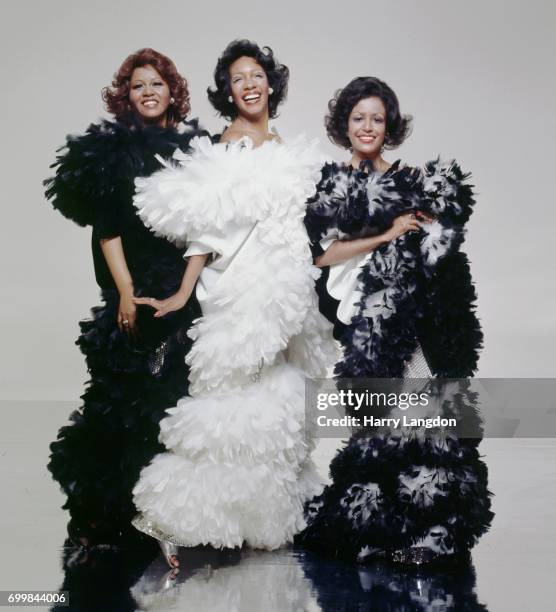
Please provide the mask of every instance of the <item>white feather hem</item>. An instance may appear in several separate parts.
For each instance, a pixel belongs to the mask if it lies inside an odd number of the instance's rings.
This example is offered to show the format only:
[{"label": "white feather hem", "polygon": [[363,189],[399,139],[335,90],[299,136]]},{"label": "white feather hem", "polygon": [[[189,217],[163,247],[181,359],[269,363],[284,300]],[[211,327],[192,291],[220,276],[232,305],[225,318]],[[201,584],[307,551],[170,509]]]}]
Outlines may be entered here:
[{"label": "white feather hem", "polygon": [[303,373],[287,363],[262,372],[262,380],[239,393],[216,394],[201,398],[184,398],[162,423],[161,439],[171,452],[158,455],[142,472],[140,480],[134,490],[134,501],[141,513],[133,522],[137,528],[160,539],[165,539],[184,546],[207,544],[217,547],[240,547],[243,542],[254,548],[275,549],[292,541],[295,534],[304,527],[303,504],[321,490],[322,486],[310,456],[312,440],[304,426],[305,414],[304,380]]}]

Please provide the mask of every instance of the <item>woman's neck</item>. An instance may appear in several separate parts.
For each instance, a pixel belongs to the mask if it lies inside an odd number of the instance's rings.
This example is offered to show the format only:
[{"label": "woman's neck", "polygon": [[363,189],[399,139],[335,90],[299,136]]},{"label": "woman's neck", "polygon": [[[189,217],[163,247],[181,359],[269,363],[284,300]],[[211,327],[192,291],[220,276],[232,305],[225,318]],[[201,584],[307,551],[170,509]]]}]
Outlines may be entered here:
[{"label": "woman's neck", "polygon": [[391,165],[385,160],[384,160],[380,154],[374,156],[368,157],[359,155],[357,152],[354,152],[349,162],[351,166],[355,168],[359,168],[361,162],[366,161],[370,161],[372,164],[374,170],[381,173],[386,171]]},{"label": "woman's neck", "polygon": [[269,133],[268,118],[268,114],[267,114],[255,119],[248,119],[242,116],[238,116],[225,131],[229,138],[234,140],[243,136],[248,136],[252,140],[254,145],[258,146],[264,142],[273,138]]},{"label": "woman's neck", "polygon": [[165,128],[169,127],[169,123],[166,115],[161,118],[154,121],[145,121],[140,115],[136,114],[134,116],[138,124],[143,127],[154,126],[160,128]]}]

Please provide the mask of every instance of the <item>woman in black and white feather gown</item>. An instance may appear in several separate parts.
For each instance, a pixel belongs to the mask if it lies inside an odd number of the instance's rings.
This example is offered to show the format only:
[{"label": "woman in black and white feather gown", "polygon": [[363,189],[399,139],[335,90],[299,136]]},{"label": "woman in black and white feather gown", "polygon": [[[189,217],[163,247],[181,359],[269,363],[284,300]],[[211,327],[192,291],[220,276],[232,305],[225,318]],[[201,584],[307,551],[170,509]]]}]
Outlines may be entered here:
[{"label": "woman in black and white feather gown", "polygon": [[[430,161],[421,170],[385,162],[382,151],[402,143],[409,131],[410,118],[401,115],[396,95],[386,83],[368,76],[352,80],[330,103],[326,122],[328,134],[335,143],[352,151],[352,159],[346,164],[326,163],[315,196],[310,199],[305,220],[317,263],[325,272],[317,284],[322,309],[335,324],[335,332],[344,352],[334,371],[340,385],[344,379],[413,378],[437,377],[430,388],[433,396],[447,392],[438,379],[470,377],[476,368],[482,334],[474,309],[476,296],[466,255],[459,250],[464,238],[464,226],[470,216],[474,202],[472,189],[457,162]],[[446,431],[423,432],[417,429],[385,430],[378,433],[356,432],[330,464],[332,483],[306,507],[307,526],[297,541],[317,551],[361,561],[377,556],[410,563],[450,559],[465,554],[489,525],[491,517],[486,467],[477,450],[480,429],[472,391],[463,383],[442,406],[450,415],[472,423],[476,437],[463,439]]]}]

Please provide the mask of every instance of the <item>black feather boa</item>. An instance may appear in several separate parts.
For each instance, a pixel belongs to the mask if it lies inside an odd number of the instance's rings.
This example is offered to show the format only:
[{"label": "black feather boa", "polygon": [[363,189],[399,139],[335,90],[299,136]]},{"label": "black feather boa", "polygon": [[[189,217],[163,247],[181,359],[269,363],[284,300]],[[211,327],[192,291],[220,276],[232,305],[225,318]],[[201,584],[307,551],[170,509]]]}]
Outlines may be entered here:
[{"label": "black feather boa", "polygon": [[90,523],[102,524],[102,543],[117,543],[130,527],[130,522],[136,511],[132,501],[131,492],[141,469],[164,447],[158,442],[159,424],[167,408],[174,406],[188,392],[188,369],[184,361],[192,342],[186,333],[191,321],[200,315],[196,304],[160,319],[153,319],[152,310],[145,306],[138,307],[137,319],[138,337],[132,341],[115,324],[120,297],[116,291],[104,291],[103,296],[104,305],[92,309],[92,318],[81,322],[81,334],[76,342],[85,356],[90,379],[82,398],[82,406],[70,416],[71,424],[61,427],[56,440],[50,446],[51,453],[48,468],[67,496],[64,508],[69,509],[72,519],[87,532]]},{"label": "black feather boa", "polygon": [[477,450],[482,434],[481,422],[477,409],[477,396],[467,381],[451,382],[456,387],[446,397],[443,381],[431,381],[429,393],[439,393],[444,398],[441,413],[444,418],[456,418],[459,427],[454,433],[438,428],[385,429],[374,432],[364,431],[354,433],[330,464],[331,484],[325,487],[324,492],[305,505],[307,526],[297,537],[297,543],[318,553],[352,561],[367,562],[378,558],[395,560],[394,551],[407,550],[414,546],[421,546],[433,531],[440,534],[436,542],[434,562],[466,558],[468,552],[488,529],[493,517],[488,486],[488,471]]},{"label": "black feather boa", "polygon": [[[360,169],[333,163],[324,166],[316,194],[308,203],[305,221],[314,252],[319,253],[319,241],[334,230],[340,239],[356,238],[371,226],[381,233],[391,226],[395,218],[404,212],[420,210],[435,216],[434,228],[420,234],[408,233],[374,250],[362,267],[358,277],[361,298],[357,305],[357,311],[347,326],[334,317],[334,300],[326,291],[324,282],[317,283],[323,313],[336,324],[336,335],[342,343],[344,357],[336,366],[335,373],[338,378],[380,377],[398,377],[402,375],[405,362],[412,356],[419,341],[424,348],[434,373],[452,377],[471,375],[476,368],[482,335],[474,310],[476,296],[466,258],[459,250],[464,238],[464,225],[470,217],[475,202],[468,178],[456,162],[444,163],[438,159],[427,163],[422,171],[400,166],[399,160],[382,176],[363,165]],[[380,306],[369,315],[366,298],[383,292]],[[442,359],[437,358],[441,349]]]},{"label": "black feather boa", "polygon": [[154,155],[170,158],[177,148],[186,151],[193,136],[206,135],[195,120],[184,122],[181,133],[172,127],[143,126],[136,121],[128,125],[115,121],[104,120],[90,125],[84,134],[67,136],[65,145],[60,148],[58,157],[51,167],[55,169],[55,175],[44,181],[46,197],[61,214],[81,226],[92,225],[95,219],[95,207],[102,201],[108,201],[117,196],[119,186],[123,183],[133,184],[135,177],[149,175],[161,167]]},{"label": "black feather boa", "polygon": [[[362,266],[357,278],[360,297],[350,323],[341,325],[333,317],[343,349],[343,357],[334,370],[340,386],[344,379],[377,378],[402,378],[405,366],[420,342],[432,372],[440,378],[429,383],[442,398],[443,378],[465,378],[475,372],[482,334],[474,309],[476,296],[466,256],[459,250],[464,238],[464,227],[475,205],[471,186],[466,183],[467,176],[454,161],[446,165],[437,159],[418,171],[395,164],[384,175],[334,164],[325,165],[316,194],[308,204],[306,224],[315,254],[323,237],[346,239],[361,236],[370,226],[383,233],[402,212],[420,210],[435,216],[435,227],[420,233],[407,233],[373,251]],[[489,526],[492,519],[486,467],[476,450],[482,433],[476,407],[477,398],[464,380],[441,406],[441,416],[458,418],[458,422],[471,428],[471,437],[446,434],[442,429],[386,430],[371,434],[357,431],[337,454],[330,465],[331,484],[305,507],[307,527],[297,538],[297,543],[323,554],[361,561],[382,558],[395,560],[398,553],[431,541],[431,533],[441,534],[433,548],[437,559],[464,557]],[[331,296],[321,293],[322,311],[334,315]],[[380,301],[370,308],[369,296],[380,295]],[[325,291],[325,283],[320,283],[319,292]]]}]

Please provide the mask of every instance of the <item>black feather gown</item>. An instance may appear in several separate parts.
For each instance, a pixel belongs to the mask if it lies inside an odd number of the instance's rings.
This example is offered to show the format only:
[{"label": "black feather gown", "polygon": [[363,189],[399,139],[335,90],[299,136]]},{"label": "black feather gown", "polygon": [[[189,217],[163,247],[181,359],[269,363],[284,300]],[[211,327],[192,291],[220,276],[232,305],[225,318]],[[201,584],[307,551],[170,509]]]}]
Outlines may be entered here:
[{"label": "black feather gown", "polygon": [[[454,417],[467,433],[464,437],[440,428],[427,430],[415,428],[356,431],[332,461],[330,471],[332,482],[321,494],[306,505],[307,527],[296,540],[306,547],[325,554],[363,562],[378,557],[408,563],[435,562],[463,558],[492,521],[486,466],[477,451],[482,432],[476,408],[477,396],[466,380],[453,383],[448,392],[443,380],[468,377],[475,371],[483,337],[475,312],[476,296],[466,255],[459,250],[475,200],[466,176],[456,162],[443,163],[438,159],[417,170],[395,164],[384,174],[375,173],[371,166],[324,165],[317,193],[309,202],[305,221],[315,256],[325,251],[333,241],[382,233],[405,211],[423,211],[436,217],[431,224],[422,223],[422,232],[409,232],[347,264],[326,268],[317,285],[322,310],[335,325],[335,335],[342,345],[343,356],[334,368],[338,386],[348,379],[407,379],[412,363],[422,362],[417,377],[433,377],[427,387],[444,417]],[[395,416],[385,413],[374,416]]]},{"label": "black feather gown", "polygon": [[163,238],[155,237],[141,222],[132,204],[135,177],[149,175],[161,166],[155,155],[169,158],[178,147],[186,151],[192,137],[201,133],[196,121],[186,123],[181,130],[140,125],[135,120],[128,123],[103,121],[91,125],[82,136],[69,136],[54,165],[56,175],[45,181],[47,198],[64,216],[82,226],[92,226],[92,250],[96,278],[102,294],[102,304],[92,309],[92,317],[80,322],[81,333],[76,343],[85,357],[90,378],[83,395],[81,408],[70,415],[70,425],[63,426],[52,444],[48,468],[68,498],[63,507],[71,512],[70,534],[75,540],[82,535],[92,543],[119,543],[128,532],[131,519],[135,513],[131,493],[140,471],[162,447],[158,441],[159,422],[167,409],[187,393],[188,371],[184,359],[190,345],[186,332],[193,319],[200,315],[200,308],[193,297],[184,309],[156,320],[150,307],[139,306],[137,310],[137,339],[130,339],[116,327],[119,295],[100,248],[100,239],[120,236],[127,264],[133,280],[135,295],[163,299],[175,293],[180,286],[186,265],[181,250]]}]

